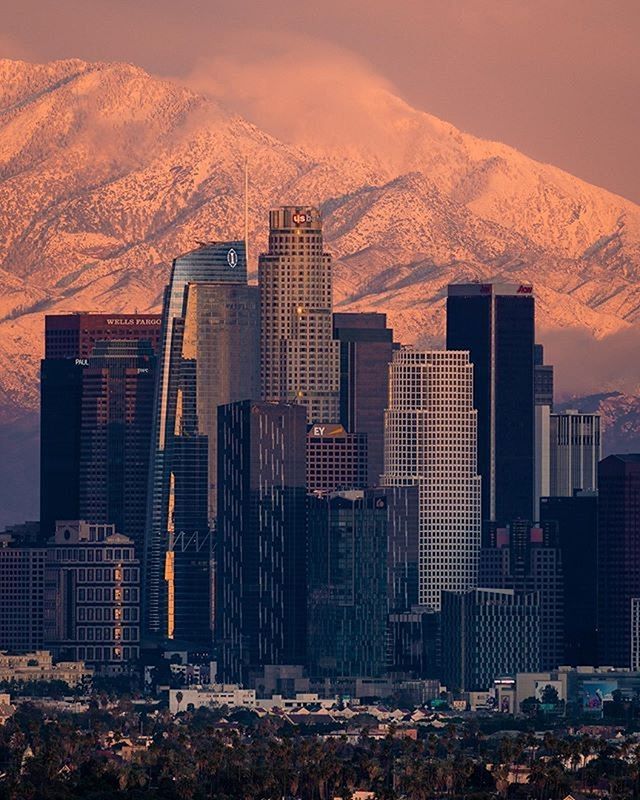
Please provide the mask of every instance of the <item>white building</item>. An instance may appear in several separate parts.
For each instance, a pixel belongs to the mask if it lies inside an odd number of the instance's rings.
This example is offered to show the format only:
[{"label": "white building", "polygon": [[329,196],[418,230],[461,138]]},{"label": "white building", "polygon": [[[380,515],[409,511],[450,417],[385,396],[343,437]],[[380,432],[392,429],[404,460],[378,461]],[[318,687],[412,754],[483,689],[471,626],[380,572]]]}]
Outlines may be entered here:
[{"label": "white building", "polygon": [[602,457],[601,448],[600,415],[596,413],[582,413],[574,409],[550,415],[550,496],[573,496],[574,490],[597,490],[598,463]]},{"label": "white building", "polygon": [[308,207],[283,207],[270,212],[269,251],[259,256],[259,274],[261,317],[261,374],[263,399],[269,401],[296,402],[306,406],[308,422],[339,422],[339,341],[333,339],[331,256],[323,251],[322,227],[319,210]]},{"label": "white building", "polygon": [[385,473],[382,480],[384,486],[419,485],[419,602],[439,611],[442,590],[465,591],[477,586],[479,552],[481,540],[481,479],[477,472],[477,413],[473,407],[473,368],[467,351],[421,351],[405,348],[395,352],[390,371],[390,406],[385,415]]}]

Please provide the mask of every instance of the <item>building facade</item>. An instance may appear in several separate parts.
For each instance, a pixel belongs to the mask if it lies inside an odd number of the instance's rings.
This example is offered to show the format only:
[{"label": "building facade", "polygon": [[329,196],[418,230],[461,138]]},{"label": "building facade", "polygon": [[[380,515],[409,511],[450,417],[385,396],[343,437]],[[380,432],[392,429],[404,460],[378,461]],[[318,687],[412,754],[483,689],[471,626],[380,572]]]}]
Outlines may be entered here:
[{"label": "building facade", "polygon": [[537,593],[523,593],[510,589],[488,589],[483,588],[464,593],[443,592],[441,622],[442,650],[442,678],[448,689],[466,691],[488,689],[497,677],[523,672],[532,672],[539,669],[539,597]]},{"label": "building facade", "polygon": [[385,471],[382,482],[384,486],[418,486],[419,495],[419,602],[436,610],[440,609],[440,595],[443,590],[464,591],[476,586],[481,535],[480,478],[476,471],[476,412],[473,407],[473,369],[466,352],[420,351],[405,348],[394,353],[390,374],[390,405],[385,417]]},{"label": "building facade", "polygon": [[142,536],[144,525],[141,519],[146,504],[149,428],[152,409],[156,348],[158,343],[160,319],[158,315],[128,315],[74,314],[46,316],[45,321],[45,357],[41,363],[41,412],[40,521],[43,541],[54,534],[56,519],[79,519],[83,511],[91,512],[93,520],[117,524],[119,529],[137,540]]},{"label": "building facade", "polygon": [[482,519],[504,524],[516,518],[531,519],[537,515],[534,505],[535,473],[534,388],[534,336],[535,318],[533,288],[527,284],[495,284],[455,284],[448,287],[447,310],[447,349],[468,351],[474,370],[473,406],[478,411],[478,470],[482,478]]},{"label": "building facade", "polygon": [[598,526],[598,611],[597,615],[599,664],[617,667],[629,667],[631,657],[631,617],[632,599],[640,596],[640,454],[610,455],[599,464]]},{"label": "building facade", "polygon": [[388,606],[387,589],[387,500],[385,495],[353,491],[331,494],[322,498],[309,498],[308,627],[308,658],[310,674],[315,677],[381,677],[386,666],[386,637]]},{"label": "building facade", "polygon": [[99,525],[81,521],[58,521],[54,539],[47,547],[45,575],[45,645],[57,660],[81,661],[108,674],[117,674],[127,670],[127,663],[139,658],[140,640],[140,567],[132,540],[117,533],[114,525]]},{"label": "building facade", "polygon": [[307,437],[307,488],[310,493],[326,493],[341,490],[366,488],[368,480],[368,443],[367,434],[347,432],[341,424],[311,424]]},{"label": "building facade", "polygon": [[598,664],[596,619],[597,614],[598,564],[598,495],[594,492],[578,492],[572,497],[549,497],[541,499],[540,524],[544,529],[551,529],[561,551],[562,567],[562,577],[564,588],[564,656],[561,663],[576,666]]},{"label": "building facade", "polygon": [[592,491],[598,489],[598,464],[602,456],[600,421],[600,415],[596,413],[583,413],[576,410],[568,410],[562,413],[555,413],[550,416],[550,496],[555,497],[565,496],[570,497],[577,491]]},{"label": "building facade", "polygon": [[307,542],[305,468],[306,436],[306,410],[302,405],[243,401],[218,407],[218,526],[216,536],[216,639],[219,673],[225,682],[246,682],[251,671],[272,664],[305,664],[306,628],[306,552]]},{"label": "building facade", "polygon": [[269,249],[259,259],[262,398],[267,401],[296,402],[306,407],[308,423],[339,422],[340,412],[339,361],[340,343],[333,339],[331,256],[324,251],[320,213],[316,208],[285,206],[270,212]]},{"label": "building facade", "polygon": [[518,520],[506,527],[494,529],[491,542],[486,542],[481,551],[479,578],[479,585],[484,588],[513,589],[523,594],[537,593],[539,597],[540,623],[540,669],[553,669],[564,663],[564,595],[562,553],[559,544],[557,531],[552,527],[532,526],[528,521]]},{"label": "building facade", "polygon": [[389,389],[388,376],[394,348],[392,329],[388,328],[386,314],[374,313],[333,313],[334,336],[340,343],[340,420],[348,431],[366,434],[368,446],[368,468],[367,485],[371,487],[378,485],[384,469],[384,414],[388,404]]},{"label": "building facade", "polygon": [[[243,341],[251,322],[243,323],[251,310],[244,307],[252,301],[242,294],[247,282],[245,243],[240,241],[206,243],[174,260],[169,283],[165,289],[154,408],[146,522],[143,584],[144,620],[147,633],[156,637],[180,637],[200,642],[211,641],[211,514],[215,505],[210,490],[215,483],[210,479],[209,458],[215,451],[215,406],[230,385],[218,379],[238,355],[234,348],[237,340]],[[252,352],[248,350],[231,381],[255,368]],[[198,607],[190,608],[179,602],[181,596],[195,598],[190,583],[198,583]],[[207,433],[213,431],[214,442],[210,442]],[[225,291],[220,285],[237,287]]]},{"label": "building facade", "polygon": [[0,538],[0,649],[15,653],[25,653],[43,649],[44,639],[44,581],[46,552],[45,548],[21,544],[12,540],[12,536],[2,534]]}]

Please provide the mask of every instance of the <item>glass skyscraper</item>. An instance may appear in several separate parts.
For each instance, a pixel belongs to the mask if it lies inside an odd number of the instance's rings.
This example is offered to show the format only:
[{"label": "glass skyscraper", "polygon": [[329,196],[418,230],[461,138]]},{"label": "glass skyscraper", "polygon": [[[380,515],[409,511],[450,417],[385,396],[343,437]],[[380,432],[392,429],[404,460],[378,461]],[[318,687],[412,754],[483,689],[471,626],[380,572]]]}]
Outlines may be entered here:
[{"label": "glass skyscraper", "polygon": [[447,310],[447,350],[468,350],[474,369],[473,403],[478,413],[478,470],[482,478],[482,520],[505,524],[516,518],[532,519],[538,516],[534,506],[535,474],[534,391],[534,298],[532,285],[526,284],[453,284],[448,287]]},{"label": "glass skyscraper", "polygon": [[257,390],[257,378],[252,386],[252,370],[257,370],[257,301],[254,306],[247,282],[245,243],[241,241],[207,243],[174,260],[169,285],[165,291],[156,393],[146,530],[143,597],[145,627],[150,634],[203,641],[211,638],[210,562],[211,558],[210,532],[214,505],[210,499],[210,433],[215,434],[215,414],[218,403],[245,398],[244,386],[235,387],[241,396],[226,396],[215,376],[228,372],[230,348],[238,336],[244,348],[236,374],[245,377],[249,375],[246,392]]}]

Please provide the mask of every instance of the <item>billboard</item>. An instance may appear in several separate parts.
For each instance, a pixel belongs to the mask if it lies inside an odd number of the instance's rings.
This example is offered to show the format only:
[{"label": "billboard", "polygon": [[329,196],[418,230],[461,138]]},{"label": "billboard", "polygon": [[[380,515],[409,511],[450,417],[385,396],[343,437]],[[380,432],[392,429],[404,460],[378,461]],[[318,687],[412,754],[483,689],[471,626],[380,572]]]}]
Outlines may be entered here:
[{"label": "billboard", "polygon": [[594,680],[584,682],[582,686],[583,700],[583,710],[592,713],[598,713],[602,712],[604,702],[609,702],[613,700],[613,692],[618,689],[618,682],[614,680]]}]

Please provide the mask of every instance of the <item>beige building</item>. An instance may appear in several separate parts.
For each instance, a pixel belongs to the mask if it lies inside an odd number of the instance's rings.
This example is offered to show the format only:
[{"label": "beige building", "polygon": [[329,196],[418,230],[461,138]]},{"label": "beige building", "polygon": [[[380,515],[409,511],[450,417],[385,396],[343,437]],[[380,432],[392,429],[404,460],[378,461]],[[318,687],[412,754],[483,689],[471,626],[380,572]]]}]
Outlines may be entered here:
[{"label": "beige building", "polygon": [[477,472],[477,413],[473,406],[473,368],[467,351],[425,351],[404,348],[394,353],[390,369],[390,404],[385,416],[385,472],[382,478],[382,486],[418,485],[419,489],[419,603],[440,611],[442,590],[464,592],[477,586],[481,537],[481,479]]},{"label": "beige building", "polygon": [[32,653],[16,655],[5,652],[0,652],[0,681],[50,681],[57,680],[65,682],[72,688],[93,675],[93,670],[89,668],[81,661],[61,661],[54,664],[52,654],[48,651],[39,650]]},{"label": "beige building", "polygon": [[295,402],[306,406],[308,423],[339,422],[339,372],[340,342],[333,339],[331,255],[323,251],[322,223],[317,208],[285,206],[270,212],[269,250],[259,257],[259,275],[261,318],[261,364],[262,398],[268,401]]}]

